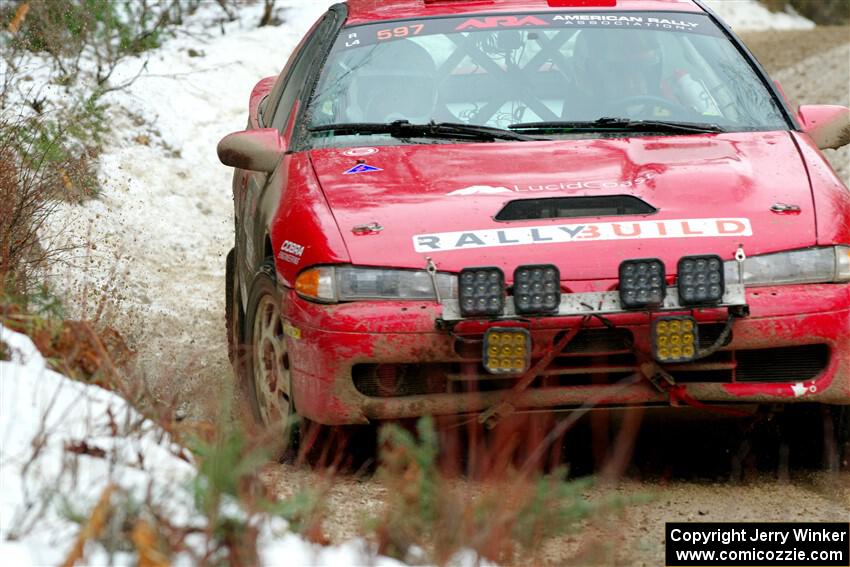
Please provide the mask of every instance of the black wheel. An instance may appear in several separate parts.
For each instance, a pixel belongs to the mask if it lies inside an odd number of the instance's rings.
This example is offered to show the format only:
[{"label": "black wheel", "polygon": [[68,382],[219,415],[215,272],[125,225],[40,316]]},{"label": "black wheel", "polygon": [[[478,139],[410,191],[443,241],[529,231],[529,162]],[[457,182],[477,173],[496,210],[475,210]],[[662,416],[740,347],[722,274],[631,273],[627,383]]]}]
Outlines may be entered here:
[{"label": "black wheel", "polygon": [[226,258],[225,290],[226,294],[225,301],[225,323],[226,327],[229,359],[238,376],[239,373],[236,364],[241,362],[244,339],[243,323],[244,315],[239,293],[239,284],[236,271],[236,248],[230,250]]},{"label": "black wheel", "polygon": [[257,423],[268,433],[265,441],[273,459],[279,460],[286,456],[292,446],[294,422],[296,418],[291,393],[291,381],[290,362],[283,330],[283,322],[280,312],[280,297],[276,285],[276,275],[273,260],[267,258],[254,278],[251,285],[244,326],[245,342],[244,371],[240,377],[244,385],[248,400]]}]

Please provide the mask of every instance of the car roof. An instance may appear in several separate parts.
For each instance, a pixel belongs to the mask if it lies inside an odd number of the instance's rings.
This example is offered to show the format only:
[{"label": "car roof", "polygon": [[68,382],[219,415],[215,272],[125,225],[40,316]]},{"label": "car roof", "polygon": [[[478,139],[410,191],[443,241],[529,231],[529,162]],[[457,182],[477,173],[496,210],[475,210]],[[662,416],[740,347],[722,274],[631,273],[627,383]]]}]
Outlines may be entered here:
[{"label": "car roof", "polygon": [[693,0],[348,0],[349,10],[348,25],[354,25],[400,19],[423,18],[468,14],[561,11],[567,9],[571,11],[666,11],[699,12],[705,11]]}]

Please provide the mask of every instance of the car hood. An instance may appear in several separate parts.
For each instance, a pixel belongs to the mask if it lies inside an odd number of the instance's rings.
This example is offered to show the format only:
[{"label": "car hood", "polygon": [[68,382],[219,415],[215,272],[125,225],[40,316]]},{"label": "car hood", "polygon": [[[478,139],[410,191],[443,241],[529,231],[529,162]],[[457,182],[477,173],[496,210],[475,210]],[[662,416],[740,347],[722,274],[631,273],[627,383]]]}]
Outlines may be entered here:
[{"label": "car hood", "polygon": [[[556,264],[565,281],[616,279],[618,263],[627,258],[659,257],[668,265],[668,273],[674,273],[677,260],[684,255],[714,253],[730,260],[741,245],[747,255],[811,246],[816,243],[815,215],[809,181],[798,151],[788,132],[771,132],[508,143],[402,145],[373,148],[321,149],[310,152],[314,168],[354,264],[424,269],[430,256],[440,270],[455,271],[471,266],[500,266],[509,278],[520,264]],[[627,195],[639,198],[656,209],[655,213],[501,222],[493,218],[509,201],[557,197]],[[785,204],[792,210],[775,212]]]}]

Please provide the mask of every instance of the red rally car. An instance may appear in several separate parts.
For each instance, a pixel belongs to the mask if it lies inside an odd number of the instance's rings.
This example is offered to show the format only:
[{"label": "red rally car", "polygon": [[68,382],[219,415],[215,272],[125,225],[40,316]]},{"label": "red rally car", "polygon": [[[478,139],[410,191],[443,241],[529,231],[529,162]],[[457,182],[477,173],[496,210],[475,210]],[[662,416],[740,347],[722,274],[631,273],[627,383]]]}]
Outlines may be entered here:
[{"label": "red rally car", "polygon": [[482,420],[516,412],[598,406],[814,403],[850,405],[850,193],[819,151],[850,142],[850,108],[804,105],[795,111],[740,40],[698,0],[352,0],[332,7],[310,30],[279,75],[260,80],[250,96],[248,129],[225,137],[217,148],[222,163],[234,167],[235,247],[227,259],[227,318],[231,351],[259,420],[269,426],[295,414],[329,426],[427,415],[477,414]]}]

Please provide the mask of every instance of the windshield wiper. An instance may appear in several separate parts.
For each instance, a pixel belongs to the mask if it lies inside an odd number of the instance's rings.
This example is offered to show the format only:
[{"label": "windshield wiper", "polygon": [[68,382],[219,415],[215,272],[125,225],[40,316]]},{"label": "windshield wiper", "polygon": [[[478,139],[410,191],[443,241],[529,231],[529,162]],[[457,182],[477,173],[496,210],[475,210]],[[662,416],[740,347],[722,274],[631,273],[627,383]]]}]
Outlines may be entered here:
[{"label": "windshield wiper", "polygon": [[413,124],[406,120],[399,120],[388,123],[344,123],[313,126],[308,129],[312,132],[333,132],[340,135],[353,134],[387,134],[396,138],[412,138],[423,137],[464,139],[480,141],[508,140],[515,141],[529,141],[542,139],[504,129],[492,127],[445,122],[432,122],[425,124]]},{"label": "windshield wiper", "polygon": [[726,131],[718,124],[678,122],[655,120],[634,120],[626,118],[618,118],[604,117],[594,121],[548,121],[521,123],[513,124],[507,127],[512,130],[549,131],[553,130],[562,131],[594,132],[605,131],[630,132],[694,133],[721,133]]}]

